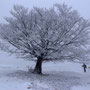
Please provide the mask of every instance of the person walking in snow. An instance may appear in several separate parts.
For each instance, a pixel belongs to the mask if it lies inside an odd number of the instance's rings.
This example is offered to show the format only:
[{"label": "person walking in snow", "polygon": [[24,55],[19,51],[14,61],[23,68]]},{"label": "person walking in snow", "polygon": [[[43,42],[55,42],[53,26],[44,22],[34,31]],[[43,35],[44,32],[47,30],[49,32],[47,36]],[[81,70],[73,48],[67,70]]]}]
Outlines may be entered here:
[{"label": "person walking in snow", "polygon": [[82,66],[84,70],[84,72],[86,72],[86,70],[87,66],[84,62]]}]

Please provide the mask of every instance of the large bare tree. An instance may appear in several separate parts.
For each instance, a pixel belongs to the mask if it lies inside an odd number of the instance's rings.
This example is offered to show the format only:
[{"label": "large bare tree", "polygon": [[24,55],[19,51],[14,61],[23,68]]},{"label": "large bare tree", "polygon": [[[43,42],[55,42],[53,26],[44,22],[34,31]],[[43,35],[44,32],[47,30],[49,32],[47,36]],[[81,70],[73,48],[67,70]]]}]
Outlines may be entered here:
[{"label": "large bare tree", "polygon": [[6,18],[7,23],[3,24],[0,25],[0,38],[6,41],[11,45],[15,47],[12,49],[8,47],[8,51],[15,53],[23,57],[31,59],[30,58],[30,57],[37,58],[36,66],[35,67],[34,72],[41,74],[42,72],[42,63],[43,61],[54,60],[66,60],[64,59],[73,60],[78,59],[78,60],[86,54],[86,50],[84,46],[88,43],[89,37],[88,37],[90,25],[90,22],[79,15],[77,11],[72,9],[72,8],[64,4],[63,5],[57,4],[56,4],[51,8],[50,9],[40,8],[34,7],[34,8],[30,10],[24,7],[16,4],[11,12],[12,17],[8,18]]}]

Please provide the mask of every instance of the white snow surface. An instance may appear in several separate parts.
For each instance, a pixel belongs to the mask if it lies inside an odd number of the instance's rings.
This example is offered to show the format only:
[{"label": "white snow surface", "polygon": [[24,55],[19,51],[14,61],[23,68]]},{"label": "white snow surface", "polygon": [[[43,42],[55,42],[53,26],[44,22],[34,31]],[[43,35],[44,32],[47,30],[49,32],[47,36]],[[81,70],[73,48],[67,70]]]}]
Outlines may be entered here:
[{"label": "white snow surface", "polygon": [[[35,62],[25,60],[21,59],[18,59],[13,56],[9,56],[7,53],[1,52],[0,53],[0,90],[90,90],[90,69],[88,68],[86,73],[84,73],[82,68],[81,65],[82,64],[70,62],[51,62],[43,63],[43,71],[44,75],[39,75],[28,72],[28,68],[34,68],[35,64]],[[88,66],[90,66],[89,63]]]}]

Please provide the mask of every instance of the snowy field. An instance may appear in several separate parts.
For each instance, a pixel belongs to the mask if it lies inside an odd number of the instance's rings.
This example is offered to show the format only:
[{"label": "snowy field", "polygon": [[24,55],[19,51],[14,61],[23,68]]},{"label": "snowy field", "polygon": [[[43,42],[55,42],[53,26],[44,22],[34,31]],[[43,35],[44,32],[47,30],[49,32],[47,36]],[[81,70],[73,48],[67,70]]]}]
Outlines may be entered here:
[{"label": "snowy field", "polygon": [[[90,90],[90,70],[88,67],[87,72],[88,73],[84,73],[82,68],[81,65],[82,64],[67,62],[58,62],[54,63],[54,62],[43,63],[43,72],[45,74],[40,76],[32,73],[30,73],[28,71],[28,67],[34,68],[35,64],[36,63],[28,61],[21,59],[17,59],[13,56],[8,56],[7,53],[1,52],[0,53],[0,90]],[[88,66],[90,66],[89,64]]]}]

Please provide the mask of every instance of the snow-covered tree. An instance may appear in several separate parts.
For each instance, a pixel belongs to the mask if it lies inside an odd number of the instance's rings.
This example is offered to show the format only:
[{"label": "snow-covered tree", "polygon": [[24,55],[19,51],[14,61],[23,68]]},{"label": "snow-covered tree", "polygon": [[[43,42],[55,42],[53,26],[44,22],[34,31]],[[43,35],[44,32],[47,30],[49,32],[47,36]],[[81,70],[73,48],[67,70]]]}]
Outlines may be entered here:
[{"label": "snow-covered tree", "polygon": [[61,61],[66,59],[70,60],[77,59],[79,60],[81,58],[86,54],[86,50],[85,47],[88,43],[89,38],[88,33],[89,35],[90,22],[79,15],[77,11],[72,9],[72,8],[64,4],[56,4],[51,8],[50,9],[40,8],[34,7],[34,8],[30,10],[24,7],[19,5],[15,5],[12,11],[11,10],[12,17],[8,18],[6,18],[7,23],[3,24],[0,25],[0,38],[6,41],[11,45],[15,47],[12,49],[8,47],[8,51],[9,51],[16,54],[26,58],[29,58],[30,60],[30,57],[37,58],[36,66],[35,67],[34,72],[41,74],[42,72],[42,62],[45,61],[54,60],[54,61],[58,60],[62,60]]}]

